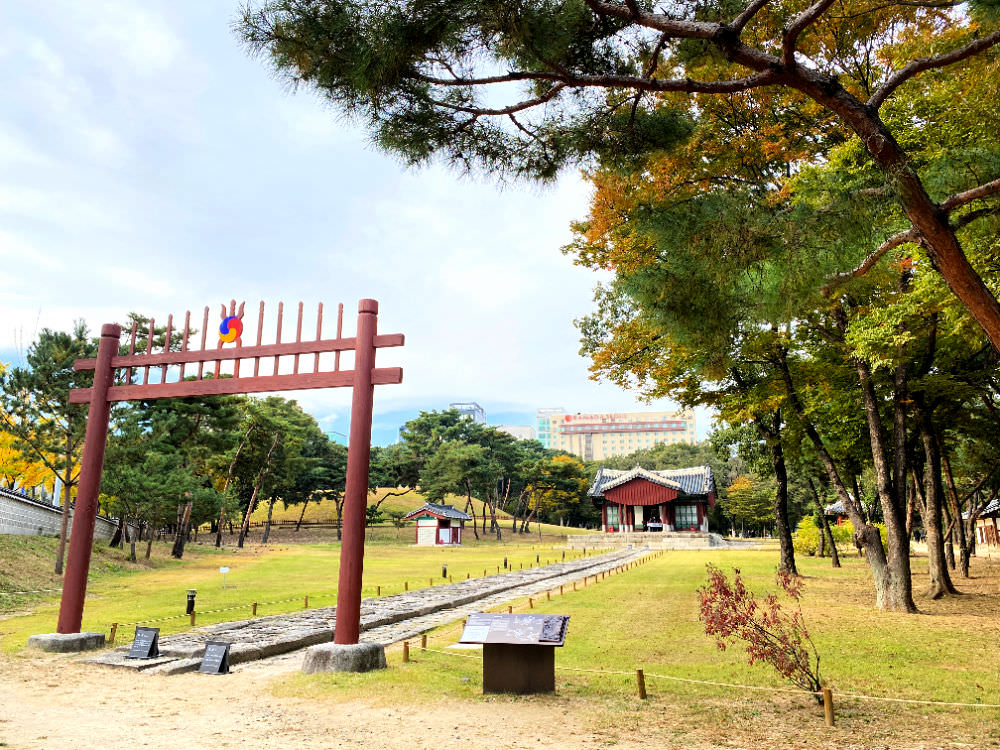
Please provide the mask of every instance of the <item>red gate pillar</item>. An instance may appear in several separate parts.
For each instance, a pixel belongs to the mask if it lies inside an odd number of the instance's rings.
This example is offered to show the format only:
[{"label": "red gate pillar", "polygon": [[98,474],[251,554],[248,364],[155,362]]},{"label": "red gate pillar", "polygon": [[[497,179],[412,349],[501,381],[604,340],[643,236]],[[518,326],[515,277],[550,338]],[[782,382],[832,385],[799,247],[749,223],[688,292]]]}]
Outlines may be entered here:
[{"label": "red gate pillar", "polygon": [[334,642],[338,644],[357,644],[360,631],[360,610],[369,472],[373,407],[373,388],[372,373],[375,362],[374,340],[376,336],[378,303],[370,298],[359,301],[355,354],[352,405],[345,490],[341,552]]},{"label": "red gate pillar", "polygon": [[110,405],[107,396],[113,378],[112,357],[117,354],[121,330],[118,324],[106,324],[102,328],[99,342],[94,380],[89,410],[69,548],[57,628],[57,633],[79,633],[81,627],[89,566],[92,547],[109,420]]}]

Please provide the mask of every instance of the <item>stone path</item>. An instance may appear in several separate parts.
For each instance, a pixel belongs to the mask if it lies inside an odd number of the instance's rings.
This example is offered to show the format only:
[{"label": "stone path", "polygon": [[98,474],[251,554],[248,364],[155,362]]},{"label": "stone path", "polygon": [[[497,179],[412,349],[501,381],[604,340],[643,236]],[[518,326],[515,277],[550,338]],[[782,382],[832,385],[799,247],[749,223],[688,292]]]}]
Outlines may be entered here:
[{"label": "stone path", "polygon": [[[435,586],[385,597],[363,600],[361,604],[361,641],[386,645],[414,637],[428,630],[463,618],[471,613],[497,606],[509,601],[542,593],[609,570],[647,554],[644,549],[616,551],[571,561]],[[270,666],[278,656],[293,668],[296,660],[302,661],[304,647],[332,641],[336,617],[336,607],[325,607],[290,614],[270,616],[206,626],[161,639],[159,645],[160,657],[147,660],[127,660],[128,645],[86,660],[91,663],[138,670],[149,673],[172,674],[196,670],[199,666],[207,640],[231,641],[230,665],[251,669],[251,663],[266,660]]]}]

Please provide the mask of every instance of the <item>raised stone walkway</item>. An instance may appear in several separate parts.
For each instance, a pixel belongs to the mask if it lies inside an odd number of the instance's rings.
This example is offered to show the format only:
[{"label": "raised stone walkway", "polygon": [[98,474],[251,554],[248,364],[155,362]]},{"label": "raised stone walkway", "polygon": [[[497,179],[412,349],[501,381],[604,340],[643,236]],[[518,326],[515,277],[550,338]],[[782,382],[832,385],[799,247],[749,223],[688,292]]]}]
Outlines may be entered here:
[{"label": "raised stone walkway", "polygon": [[[361,604],[361,641],[387,645],[416,636],[432,628],[458,620],[470,613],[501,605],[505,602],[544,592],[614,568],[647,554],[643,549],[621,550],[571,561],[435,586],[385,597],[364,599]],[[207,640],[231,641],[230,665],[240,665],[298,651],[308,646],[332,641],[336,618],[336,607],[325,607],[290,614],[270,616],[206,626],[160,639],[158,659],[127,660],[128,645],[86,660],[91,663],[139,670],[150,673],[171,674],[196,670],[200,664]]]}]

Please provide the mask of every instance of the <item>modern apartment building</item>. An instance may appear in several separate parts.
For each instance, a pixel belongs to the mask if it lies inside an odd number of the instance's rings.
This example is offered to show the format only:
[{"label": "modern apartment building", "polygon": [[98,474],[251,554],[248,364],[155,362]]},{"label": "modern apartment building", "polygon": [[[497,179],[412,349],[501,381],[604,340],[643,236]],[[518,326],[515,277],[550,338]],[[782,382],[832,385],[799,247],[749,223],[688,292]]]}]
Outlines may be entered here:
[{"label": "modern apartment building", "polygon": [[569,452],[586,460],[599,460],[610,456],[627,455],[639,449],[650,448],[659,443],[693,443],[697,441],[695,418],[693,412],[648,412],[567,414],[563,409],[539,409],[537,413],[539,439],[545,447]]}]

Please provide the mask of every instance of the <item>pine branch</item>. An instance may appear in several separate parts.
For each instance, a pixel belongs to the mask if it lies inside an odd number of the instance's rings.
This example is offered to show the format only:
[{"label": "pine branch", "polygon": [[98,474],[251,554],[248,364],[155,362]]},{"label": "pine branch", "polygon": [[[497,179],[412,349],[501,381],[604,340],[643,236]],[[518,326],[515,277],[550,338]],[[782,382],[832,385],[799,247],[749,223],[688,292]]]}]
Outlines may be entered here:
[{"label": "pine branch", "polygon": [[931,69],[944,67],[959,62],[1000,43],[1000,29],[964,46],[943,54],[931,57],[920,58],[913,60],[895,73],[874,93],[867,103],[868,107],[877,110],[884,102],[899,86],[920,73]]}]

